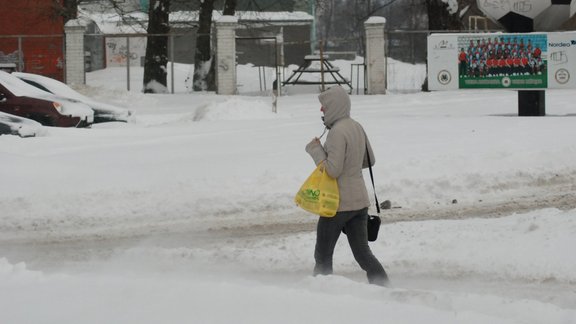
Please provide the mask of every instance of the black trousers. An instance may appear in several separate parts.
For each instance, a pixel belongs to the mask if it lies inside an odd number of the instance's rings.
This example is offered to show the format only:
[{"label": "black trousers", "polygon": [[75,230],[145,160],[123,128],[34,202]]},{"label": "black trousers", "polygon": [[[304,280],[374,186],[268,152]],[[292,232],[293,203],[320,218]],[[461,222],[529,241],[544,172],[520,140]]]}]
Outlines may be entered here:
[{"label": "black trousers", "polygon": [[382,265],[373,254],[368,244],[367,235],[367,221],[368,217],[367,208],[355,211],[338,212],[334,217],[320,217],[317,226],[317,236],[314,256],[316,264],[314,270],[314,275],[327,275],[333,273],[333,253],[338,239],[343,228],[345,228],[348,241],[355,259],[363,270],[366,271],[369,283],[380,285],[388,285],[388,277]]}]

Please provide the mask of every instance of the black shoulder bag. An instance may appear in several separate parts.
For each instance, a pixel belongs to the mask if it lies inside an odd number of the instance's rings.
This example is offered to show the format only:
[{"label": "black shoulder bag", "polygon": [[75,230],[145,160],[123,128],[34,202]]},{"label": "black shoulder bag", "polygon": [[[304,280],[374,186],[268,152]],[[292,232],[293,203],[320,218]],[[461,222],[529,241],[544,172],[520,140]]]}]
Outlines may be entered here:
[{"label": "black shoulder bag", "polygon": [[378,200],[376,193],[374,180],[369,151],[367,145],[366,151],[368,162],[370,175],[375,199],[375,203],[377,212],[377,215],[369,215],[367,225],[368,241],[376,241],[377,239],[381,223],[380,212],[380,208]]},{"label": "black shoulder bag", "polygon": [[[380,212],[380,208],[378,200],[376,193],[374,180],[370,156],[368,148],[368,144],[366,144],[366,151],[369,168],[370,175],[375,199],[375,203],[377,212],[377,215],[368,215],[367,227],[368,241],[372,242],[377,240],[378,235],[381,223]],[[343,233],[346,234],[345,229],[342,229]]]}]

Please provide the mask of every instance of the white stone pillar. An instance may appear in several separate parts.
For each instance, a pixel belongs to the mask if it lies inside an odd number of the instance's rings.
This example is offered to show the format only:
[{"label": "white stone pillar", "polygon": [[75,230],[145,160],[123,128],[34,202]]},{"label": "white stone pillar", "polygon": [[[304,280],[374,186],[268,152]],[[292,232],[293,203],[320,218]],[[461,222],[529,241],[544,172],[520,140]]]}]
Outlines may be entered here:
[{"label": "white stone pillar", "polygon": [[85,27],[79,20],[75,19],[67,22],[64,28],[65,30],[66,54],[65,52],[66,60],[66,65],[65,82],[70,85],[77,84],[85,84],[85,70],[84,43]]},{"label": "white stone pillar", "polygon": [[216,61],[215,67],[216,71],[216,93],[224,95],[232,95],[236,94],[237,90],[236,63],[236,30],[238,23],[237,17],[231,16],[222,16],[215,22],[216,30],[216,53],[215,57]]},{"label": "white stone pillar", "polygon": [[384,17],[371,17],[364,23],[366,38],[366,50],[365,59],[367,79],[367,94],[386,94],[387,80],[385,42],[385,36],[384,32],[386,20]]}]

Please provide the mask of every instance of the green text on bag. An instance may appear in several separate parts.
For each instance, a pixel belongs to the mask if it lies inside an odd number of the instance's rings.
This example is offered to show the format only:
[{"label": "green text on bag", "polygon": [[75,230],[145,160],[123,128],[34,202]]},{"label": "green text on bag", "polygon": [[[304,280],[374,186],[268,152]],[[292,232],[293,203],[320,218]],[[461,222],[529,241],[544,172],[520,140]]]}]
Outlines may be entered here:
[{"label": "green text on bag", "polygon": [[331,217],[335,215],[338,209],[339,203],[339,193],[337,181],[336,179],[330,177],[326,172],[323,164],[321,162],[303,184],[297,194],[296,193],[295,201],[297,205],[305,210],[318,215],[326,217]]}]

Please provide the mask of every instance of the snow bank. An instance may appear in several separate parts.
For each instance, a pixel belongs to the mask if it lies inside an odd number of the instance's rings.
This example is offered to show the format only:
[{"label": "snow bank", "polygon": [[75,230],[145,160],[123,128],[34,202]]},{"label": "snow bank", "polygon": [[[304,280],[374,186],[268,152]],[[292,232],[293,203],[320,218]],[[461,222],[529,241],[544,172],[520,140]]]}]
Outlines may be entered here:
[{"label": "snow bank", "polygon": [[271,103],[267,103],[262,100],[249,100],[232,97],[222,102],[213,102],[200,106],[196,111],[194,117],[194,121],[205,121],[228,120],[258,120],[279,118],[279,115],[273,112]]},{"label": "snow bank", "polygon": [[[88,261],[86,270],[52,274],[29,270],[24,263],[13,264],[0,258],[0,303],[6,307],[0,316],[3,322],[14,323],[35,322],[127,323],[189,322],[198,323],[268,323],[349,323],[353,321],[380,321],[393,323],[574,323],[576,310],[570,307],[562,308],[554,304],[570,305],[576,296],[569,297],[564,293],[539,299],[517,298],[509,290],[518,288],[514,282],[527,286],[550,281],[575,283],[576,276],[573,270],[576,265],[572,250],[576,243],[576,211],[564,212],[550,209],[496,219],[479,219],[412,222],[388,224],[383,227],[381,239],[371,245],[374,252],[380,256],[392,278],[393,288],[383,288],[366,285],[362,277],[351,274],[360,272],[344,241],[340,240],[335,253],[335,275],[315,278],[309,275],[314,234],[279,235],[248,239],[234,238],[204,241],[202,237],[188,237],[188,244],[181,240],[145,240],[125,250],[118,250],[106,262]],[[439,276],[449,279],[443,286],[429,286],[433,281],[422,284],[422,278],[434,279]],[[482,278],[478,287],[471,286],[470,278]],[[22,302],[34,306],[34,312],[21,308]]]},{"label": "snow bank", "polygon": [[[390,199],[408,217],[417,213],[436,219],[438,210],[448,210],[453,217],[465,217],[458,212],[481,212],[486,205],[514,208],[517,199],[534,200],[534,210],[526,213],[501,212],[501,218],[399,222],[396,211],[385,213],[380,239],[370,245],[391,276],[393,288],[368,286],[343,238],[337,243],[334,276],[312,278],[315,217],[296,208],[293,195],[315,166],[303,147],[323,130],[316,93],[279,97],[277,114],[271,113],[270,98],[222,97],[207,93],[197,94],[151,95],[122,91],[122,70],[112,69],[90,73],[87,91],[105,101],[125,103],[138,117],[126,124],[86,129],[47,128],[46,136],[35,138],[0,137],[0,211],[0,322],[7,323],[313,323],[387,322],[392,323],[575,323],[576,210],[541,209],[538,204],[549,197],[573,196],[576,156],[573,90],[547,92],[547,118],[517,118],[516,93],[507,91],[420,93],[373,96],[352,96],[352,115],[366,128],[376,155],[375,177],[379,199]],[[182,67],[176,79],[183,81],[189,70]]]}]

